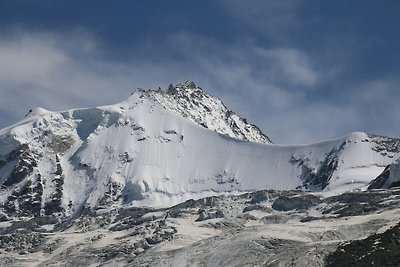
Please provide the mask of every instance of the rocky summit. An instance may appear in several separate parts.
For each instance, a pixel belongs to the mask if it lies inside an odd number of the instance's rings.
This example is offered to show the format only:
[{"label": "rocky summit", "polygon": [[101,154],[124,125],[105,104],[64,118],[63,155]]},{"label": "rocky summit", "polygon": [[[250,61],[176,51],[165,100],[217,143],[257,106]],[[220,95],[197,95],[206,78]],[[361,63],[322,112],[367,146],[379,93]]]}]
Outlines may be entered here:
[{"label": "rocky summit", "polygon": [[359,132],[351,133],[341,138],[304,145],[276,145],[257,127],[227,108],[220,99],[210,95],[192,82],[188,81],[164,89],[134,91],[128,99],[113,105],[53,112],[40,108],[30,111],[25,119],[0,131],[0,265],[11,266],[256,266],[362,266],[372,262],[381,266],[398,265],[396,236],[399,228],[399,174],[400,139]]}]

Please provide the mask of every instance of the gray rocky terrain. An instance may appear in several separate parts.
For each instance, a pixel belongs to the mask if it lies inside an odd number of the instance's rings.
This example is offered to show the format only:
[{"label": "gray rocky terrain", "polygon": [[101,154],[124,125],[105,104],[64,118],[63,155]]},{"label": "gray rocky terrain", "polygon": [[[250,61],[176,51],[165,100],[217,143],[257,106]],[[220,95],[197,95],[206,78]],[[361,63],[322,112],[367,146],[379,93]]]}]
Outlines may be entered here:
[{"label": "gray rocky terrain", "polygon": [[399,244],[398,239],[400,216],[400,189],[346,193],[334,196],[298,191],[260,191],[238,195],[223,195],[187,201],[172,207],[159,209],[154,208],[134,207],[118,209],[107,209],[85,210],[73,217],[42,216],[29,219],[23,217],[9,219],[6,214],[2,214],[0,226],[0,265],[5,266],[326,266],[365,266],[375,261],[378,266],[394,266],[398,265]]}]

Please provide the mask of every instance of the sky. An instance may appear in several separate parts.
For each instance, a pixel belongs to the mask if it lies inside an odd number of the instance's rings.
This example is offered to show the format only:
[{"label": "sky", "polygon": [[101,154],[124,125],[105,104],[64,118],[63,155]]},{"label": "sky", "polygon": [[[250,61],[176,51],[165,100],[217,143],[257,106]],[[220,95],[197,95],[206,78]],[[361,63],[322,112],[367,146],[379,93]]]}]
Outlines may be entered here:
[{"label": "sky", "polygon": [[125,99],[137,88],[166,88],[170,84],[191,80],[211,94],[220,98],[227,107],[257,126],[276,143],[289,144],[308,143],[340,137],[354,131],[363,131],[381,135],[400,136],[400,51],[399,17],[400,0],[324,0],[205,0],[93,1],[16,0],[12,1],[0,1],[0,129],[22,119],[30,109],[37,107],[53,110],[98,106],[116,103]]}]

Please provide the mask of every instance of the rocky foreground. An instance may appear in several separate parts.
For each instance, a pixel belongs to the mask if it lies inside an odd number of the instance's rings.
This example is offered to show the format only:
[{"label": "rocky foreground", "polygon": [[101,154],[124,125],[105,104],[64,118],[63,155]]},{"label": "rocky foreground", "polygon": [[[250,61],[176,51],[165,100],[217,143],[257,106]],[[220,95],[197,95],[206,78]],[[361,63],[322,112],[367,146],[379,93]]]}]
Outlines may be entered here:
[{"label": "rocky foreground", "polygon": [[348,193],[333,196],[297,191],[261,191],[233,196],[218,196],[195,200],[189,200],[173,207],[160,209],[140,207],[112,209],[85,210],[71,218],[47,216],[31,218],[8,218],[6,214],[1,215],[0,232],[0,265],[5,266],[189,266],[362,266],[370,265],[383,266],[398,266],[400,262],[400,225],[400,189]]}]

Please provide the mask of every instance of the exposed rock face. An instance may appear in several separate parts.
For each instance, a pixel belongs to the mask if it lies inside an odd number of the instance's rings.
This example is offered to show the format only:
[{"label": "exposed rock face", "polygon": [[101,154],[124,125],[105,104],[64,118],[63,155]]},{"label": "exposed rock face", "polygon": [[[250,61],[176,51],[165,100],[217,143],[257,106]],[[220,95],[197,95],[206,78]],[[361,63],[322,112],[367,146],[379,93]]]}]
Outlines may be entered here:
[{"label": "exposed rock face", "polygon": [[399,151],[400,145],[400,139],[398,138],[394,138],[381,136],[370,134],[368,134],[368,138],[364,139],[363,142],[373,142],[374,146],[373,150],[382,154],[382,155],[386,155],[389,153],[395,153]]},{"label": "exposed rock face", "polygon": [[397,225],[380,234],[373,234],[365,239],[352,241],[341,245],[331,254],[327,258],[327,266],[337,267],[354,266],[400,266],[400,224]]},{"label": "exposed rock face", "polygon": [[[49,215],[54,213],[63,211],[61,202],[63,191],[63,184],[64,176],[59,157],[71,147],[72,140],[68,137],[62,137],[46,131],[43,134],[26,143],[19,143],[14,141],[14,149],[7,154],[0,150],[0,157],[5,158],[4,164],[0,168],[2,175],[1,179],[3,182],[1,186],[1,194],[0,199],[3,199],[1,205],[8,214],[21,215],[30,215],[37,216],[46,214]],[[44,162],[48,164],[45,169],[40,170],[43,166]],[[47,190],[45,191],[45,184]]]},{"label": "exposed rock face", "polygon": [[[308,188],[319,187],[324,190],[328,185],[330,180],[335,172],[339,166],[339,161],[340,155],[346,143],[345,140],[339,147],[335,147],[326,155],[318,169],[315,171],[309,169],[306,165],[302,165],[303,170],[302,177],[305,180],[304,185]],[[301,164],[305,162],[303,161]]]},{"label": "exposed rock face", "polygon": [[369,190],[373,189],[377,189],[384,188],[388,181],[390,176],[390,165],[388,165],[380,175],[375,179],[371,182],[368,188]]},{"label": "exposed rock face", "polygon": [[291,197],[281,196],[276,199],[272,205],[272,208],[275,210],[281,211],[302,210],[306,210],[320,202],[319,198],[311,195],[307,195],[309,196],[300,196],[302,197],[295,196]]},{"label": "exposed rock face", "polygon": [[368,189],[374,189],[389,188],[396,187],[400,186],[400,158],[394,162],[386,167],[382,173],[370,183]]},{"label": "exposed rock face", "polygon": [[164,106],[177,112],[183,116],[204,127],[229,136],[243,140],[268,144],[272,141],[256,126],[248,123],[246,119],[241,118],[232,111],[227,109],[221,100],[208,94],[201,88],[197,86],[191,81],[188,81],[174,85],[172,83],[166,91],[149,91],[149,94],[159,101]]}]

